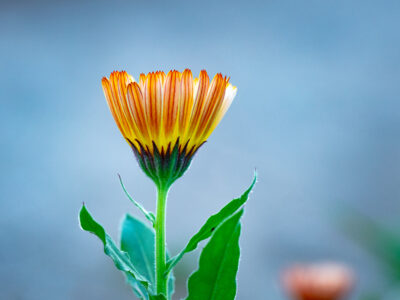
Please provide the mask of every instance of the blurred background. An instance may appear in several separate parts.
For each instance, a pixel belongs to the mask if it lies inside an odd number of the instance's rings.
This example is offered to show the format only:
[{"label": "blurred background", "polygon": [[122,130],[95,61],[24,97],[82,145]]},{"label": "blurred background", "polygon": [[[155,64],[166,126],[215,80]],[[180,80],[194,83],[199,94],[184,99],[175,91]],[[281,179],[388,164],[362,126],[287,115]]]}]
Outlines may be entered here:
[{"label": "blurred background", "polygon": [[[233,198],[241,194],[251,182],[254,168],[258,169],[259,181],[246,206],[241,242],[242,252],[238,282],[238,299],[288,299],[280,284],[281,270],[298,261],[339,261],[353,268],[357,275],[357,283],[350,299],[399,299],[400,295],[395,279],[382,262],[386,258],[369,247],[381,245],[378,235],[388,228],[392,231],[399,229],[400,189],[400,1],[395,1],[197,1],[0,1],[0,96],[1,164],[0,187],[0,299],[36,300],[55,299],[134,299],[133,294],[109,259],[104,255],[99,240],[79,229],[78,214],[83,201],[98,221],[117,240],[120,217],[126,212],[141,215],[124,196],[116,174],[121,174],[129,192],[149,209],[154,210],[155,191],[152,182],[141,172],[129,147],[120,134],[109,112],[99,80],[114,70],[126,70],[138,79],[139,72],[191,68],[195,75],[204,67],[212,77],[217,71],[229,75],[232,83],[238,87],[238,94],[227,115],[194,160],[188,173],[174,185],[169,197],[167,233],[170,251],[176,254],[209,216]],[[186,295],[185,279],[197,266],[198,251],[185,257],[176,270],[178,300]],[[387,252],[400,262],[400,248],[393,237],[396,250]],[[379,223],[380,230],[366,230],[365,222],[376,229]]]}]

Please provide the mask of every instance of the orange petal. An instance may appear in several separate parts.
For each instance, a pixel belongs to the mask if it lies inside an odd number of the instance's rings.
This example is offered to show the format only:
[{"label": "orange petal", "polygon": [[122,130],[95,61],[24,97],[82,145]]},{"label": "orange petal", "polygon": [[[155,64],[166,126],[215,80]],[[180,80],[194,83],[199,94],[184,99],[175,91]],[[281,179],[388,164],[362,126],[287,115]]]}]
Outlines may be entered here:
[{"label": "orange petal", "polygon": [[228,80],[230,80],[225,77],[224,79],[220,74],[218,81],[216,79],[214,92],[211,87],[206,102],[207,107],[204,111],[201,122],[198,128],[199,130],[198,135],[201,140],[206,140],[215,128],[219,122],[220,118],[218,119],[224,103],[226,91],[226,87],[228,86]]},{"label": "orange petal", "polygon": [[148,123],[150,134],[151,139],[157,144],[158,144],[160,136],[161,123],[162,111],[162,80],[161,76],[155,73],[149,73],[146,78],[146,81],[144,87],[144,98],[146,119]]},{"label": "orange petal", "polygon": [[193,102],[194,104],[193,93],[194,89],[193,84],[193,78],[191,70],[187,69],[182,73],[182,77],[180,87],[180,92],[179,115],[179,136],[183,138],[182,142],[186,142],[186,138],[185,138],[189,123],[191,114],[193,109]]},{"label": "orange petal", "polygon": [[163,107],[163,125],[165,137],[166,141],[171,141],[171,137],[175,131],[175,127],[177,120],[178,107],[180,95],[180,73],[177,71],[170,71],[167,76],[165,82],[164,88]]},{"label": "orange petal", "polygon": [[196,88],[197,92],[195,98],[194,105],[191,116],[189,132],[188,133],[189,135],[193,135],[195,130],[196,129],[200,119],[207,93],[209,85],[209,78],[206,71],[202,70],[200,73],[197,87]]},{"label": "orange petal", "polygon": [[131,113],[134,121],[144,140],[145,145],[151,143],[149,136],[145,112],[143,97],[140,87],[136,82],[133,82],[128,85],[127,90],[128,104],[129,110]]},{"label": "orange petal", "polygon": [[119,73],[118,80],[118,85],[117,89],[119,98],[119,103],[121,108],[122,116],[125,119],[126,123],[130,130],[130,135],[140,136],[141,135],[135,123],[127,101],[127,86],[131,81],[131,79],[129,75],[124,71],[123,71]]},{"label": "orange petal", "polygon": [[217,74],[212,81],[208,92],[205,101],[201,116],[195,134],[196,138],[196,142],[202,142],[202,138],[203,134],[206,129],[207,125],[216,109],[221,105],[225,91],[226,84],[226,80],[221,74]]},{"label": "orange petal", "polygon": [[115,107],[110,84],[109,80],[105,77],[103,77],[102,80],[102,85],[104,94],[108,104],[109,108],[114,119],[119,129],[124,136],[124,131],[121,125],[117,112]]}]

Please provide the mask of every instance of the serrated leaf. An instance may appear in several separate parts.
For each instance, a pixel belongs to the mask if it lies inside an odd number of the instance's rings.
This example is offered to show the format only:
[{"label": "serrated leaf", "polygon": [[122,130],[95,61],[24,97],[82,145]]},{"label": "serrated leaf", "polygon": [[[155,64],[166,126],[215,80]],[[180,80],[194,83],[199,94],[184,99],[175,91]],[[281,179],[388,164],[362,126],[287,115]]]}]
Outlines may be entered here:
[{"label": "serrated leaf", "polygon": [[[121,226],[121,250],[127,252],[133,265],[150,284],[149,289],[149,299],[161,299],[154,295],[156,293],[155,289],[156,285],[155,278],[155,247],[154,249],[155,235],[154,230],[138,219],[128,214],[127,214],[123,220]],[[174,278],[172,272],[169,276],[168,289],[168,298],[170,299],[174,290]]]},{"label": "serrated leaf", "polygon": [[249,195],[255,184],[257,179],[256,173],[250,186],[240,197],[235,199],[230,202],[224,207],[216,214],[212,215],[201,228],[190,240],[184,249],[178,254],[172,258],[167,262],[167,272],[169,272],[180,260],[185,254],[192,251],[196,249],[199,243],[204,240],[209,238],[213,233],[216,228],[229,217],[233,215],[236,211],[242,207],[248,199]]},{"label": "serrated leaf", "polygon": [[201,253],[199,261],[199,269],[191,275],[188,281],[188,296],[185,300],[234,300],[236,293],[236,276],[238,268],[240,255],[239,240],[241,228],[240,219],[243,213],[243,208],[241,210],[228,219],[218,227],[208,243]]},{"label": "serrated leaf", "polygon": [[129,257],[127,253],[121,250],[117,247],[113,241],[110,236],[108,236],[102,226],[94,220],[84,205],[82,206],[79,217],[81,228],[84,230],[94,234],[102,241],[104,248],[105,254],[109,256],[113,261],[116,267],[120,270],[129,275],[136,280],[146,288],[148,287],[148,282],[145,277],[141,275],[131,262]]}]

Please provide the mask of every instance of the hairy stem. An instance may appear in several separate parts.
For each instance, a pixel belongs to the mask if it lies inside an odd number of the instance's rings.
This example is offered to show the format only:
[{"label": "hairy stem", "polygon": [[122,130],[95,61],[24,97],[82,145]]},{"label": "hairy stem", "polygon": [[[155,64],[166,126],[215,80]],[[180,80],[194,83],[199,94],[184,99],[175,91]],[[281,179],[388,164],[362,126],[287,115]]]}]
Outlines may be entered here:
[{"label": "hairy stem", "polygon": [[167,276],[165,275],[166,267],[166,206],[168,190],[170,188],[162,187],[163,186],[157,188],[158,194],[157,207],[155,229],[155,252],[156,264],[156,282],[157,294],[163,294],[167,297]]}]

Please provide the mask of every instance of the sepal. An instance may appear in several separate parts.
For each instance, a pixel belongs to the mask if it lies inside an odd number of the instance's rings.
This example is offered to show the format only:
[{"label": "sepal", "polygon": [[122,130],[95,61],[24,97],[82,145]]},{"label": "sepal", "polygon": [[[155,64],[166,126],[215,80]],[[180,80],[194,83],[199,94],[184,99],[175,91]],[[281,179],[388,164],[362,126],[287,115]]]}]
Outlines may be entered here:
[{"label": "sepal", "polygon": [[134,153],[139,165],[148,177],[150,177],[158,187],[168,188],[179,178],[182,176],[189,167],[193,156],[202,145],[193,145],[189,150],[188,147],[189,140],[185,145],[180,145],[180,140],[178,137],[174,144],[169,143],[167,148],[162,147],[159,149],[153,140],[152,150],[151,148],[143,146],[137,139],[135,142],[128,140]]}]

